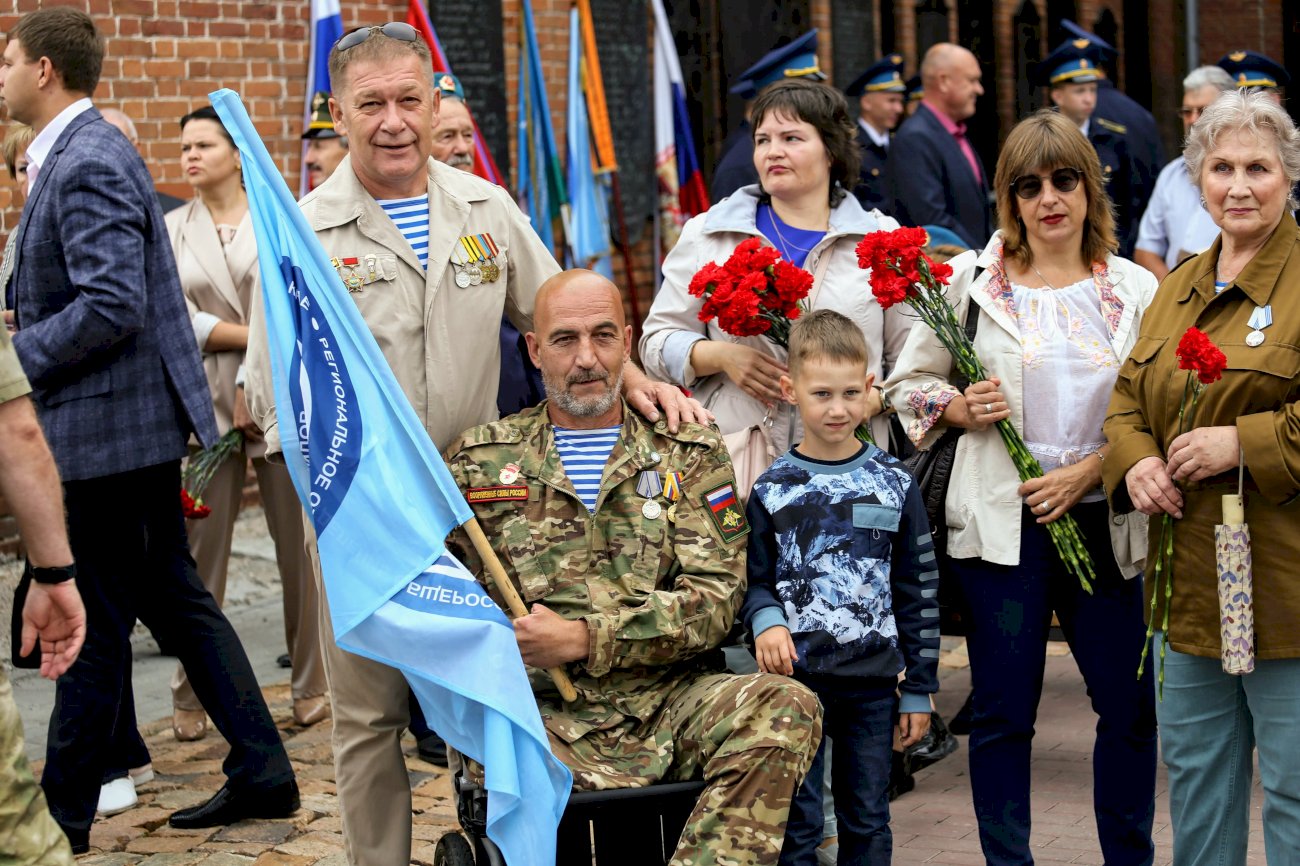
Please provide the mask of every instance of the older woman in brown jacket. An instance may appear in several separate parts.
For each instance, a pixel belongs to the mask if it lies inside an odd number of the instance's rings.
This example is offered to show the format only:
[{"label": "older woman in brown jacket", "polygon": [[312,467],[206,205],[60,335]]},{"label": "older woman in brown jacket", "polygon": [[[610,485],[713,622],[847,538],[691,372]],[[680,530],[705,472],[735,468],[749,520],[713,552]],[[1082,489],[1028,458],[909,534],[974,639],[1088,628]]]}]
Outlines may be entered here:
[{"label": "older woman in brown jacket", "polygon": [[[181,163],[188,182],[196,189],[196,199],[166,215],[166,222],[213,399],[218,425],[223,433],[234,427],[245,432],[244,450],[219,467],[203,496],[213,513],[205,519],[186,521],[190,544],[203,581],[219,603],[223,601],[235,520],[239,511],[248,458],[253,459],[267,525],[274,544],[284,593],[284,616],[293,672],[291,686],[294,719],[298,724],[311,725],[330,716],[318,632],[319,595],[311,569],[302,511],[285,467],[265,460],[266,446],[247,409],[238,376],[247,344],[250,307],[259,277],[256,242],[241,179],[238,152],[212,108],[206,106],[182,118]],[[206,716],[180,665],[172,682],[174,711],[173,732],[179,740],[200,739],[207,731]]]},{"label": "older woman in brown jacket", "polygon": [[[1191,129],[1185,156],[1203,203],[1222,232],[1211,248],[1168,274],[1146,314],[1139,338],[1120,373],[1104,429],[1111,447],[1102,472],[1114,508],[1175,517],[1168,634],[1156,634],[1153,659],[1167,640],[1163,693],[1157,708],[1163,757],[1169,770],[1175,865],[1246,863],[1253,747],[1257,748],[1265,797],[1264,836],[1269,864],[1294,863],[1300,846],[1300,536],[1300,248],[1292,189],[1300,177],[1300,135],[1285,111],[1264,95],[1232,92],[1219,98]],[[1252,533],[1256,669],[1240,678],[1222,671],[1214,525],[1222,522],[1221,496],[1237,492],[1239,459],[1244,463],[1246,521]],[[1199,402],[1191,431],[1178,435],[1178,415],[1187,374],[1177,368],[1176,345],[1190,325],[1201,329],[1225,352],[1227,364],[1222,380],[1208,386]],[[1162,521],[1152,520],[1151,551]],[[1147,595],[1154,590],[1149,560]]]}]

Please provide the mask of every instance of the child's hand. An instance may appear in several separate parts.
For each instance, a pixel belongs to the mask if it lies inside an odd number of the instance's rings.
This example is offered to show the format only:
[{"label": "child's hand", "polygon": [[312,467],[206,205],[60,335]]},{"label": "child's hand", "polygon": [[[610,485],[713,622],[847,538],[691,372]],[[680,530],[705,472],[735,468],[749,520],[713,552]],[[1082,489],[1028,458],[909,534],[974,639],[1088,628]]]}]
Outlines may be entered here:
[{"label": "child's hand", "polygon": [[900,714],[898,728],[898,744],[904,749],[919,742],[928,732],[931,722],[931,716],[929,712],[923,713],[908,713]]},{"label": "child's hand", "polygon": [[755,640],[755,653],[760,672],[782,674],[788,676],[793,674],[793,663],[798,657],[789,630],[783,626],[774,626],[762,632]]}]

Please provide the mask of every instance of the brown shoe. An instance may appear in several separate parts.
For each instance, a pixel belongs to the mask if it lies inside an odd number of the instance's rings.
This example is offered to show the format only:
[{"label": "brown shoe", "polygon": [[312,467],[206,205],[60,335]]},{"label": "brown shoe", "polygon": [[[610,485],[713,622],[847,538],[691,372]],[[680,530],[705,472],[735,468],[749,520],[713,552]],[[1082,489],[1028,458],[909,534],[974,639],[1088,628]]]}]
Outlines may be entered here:
[{"label": "brown shoe", "polygon": [[196,741],[204,738],[208,730],[208,720],[206,714],[203,710],[186,710],[175,708],[173,718],[173,733],[176,740],[182,742]]},{"label": "brown shoe", "polygon": [[331,713],[330,704],[326,696],[322,695],[316,697],[297,699],[293,700],[293,716],[296,724],[306,727],[316,724],[330,717]]}]

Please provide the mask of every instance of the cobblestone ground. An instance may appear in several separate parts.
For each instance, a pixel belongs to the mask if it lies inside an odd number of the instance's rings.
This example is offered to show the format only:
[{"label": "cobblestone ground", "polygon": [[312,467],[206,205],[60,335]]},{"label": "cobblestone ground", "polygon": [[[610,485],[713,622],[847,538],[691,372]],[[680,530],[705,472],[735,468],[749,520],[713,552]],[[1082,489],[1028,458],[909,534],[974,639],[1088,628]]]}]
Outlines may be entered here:
[{"label": "cobblestone ground", "polygon": [[[302,809],[288,820],[247,822],[211,830],[177,831],[165,824],[170,812],[203,801],[222,785],[221,762],[227,750],[223,741],[215,732],[199,743],[176,743],[165,719],[149,726],[144,736],[154,757],[155,780],[139,788],[140,805],[122,814],[96,822],[91,834],[92,852],[78,859],[79,866],[246,866],[346,866],[336,799],[329,722],[305,729],[292,724],[287,684],[265,690],[295,767],[302,796]],[[1059,651],[1049,658],[1035,746],[1032,844],[1036,861],[1042,864],[1103,864],[1096,837],[1091,800],[1091,746],[1095,721],[1073,660]],[[977,866],[983,863],[970,796],[964,736],[957,754],[918,774],[916,790],[892,803],[896,864],[926,863]],[[409,735],[404,743],[413,792],[414,820],[413,863],[431,866],[436,840],[457,828],[448,772],[419,759]],[[947,667],[941,671],[940,711],[950,718],[964,699],[969,680],[966,669]],[[1156,823],[1157,866],[1171,863],[1167,785],[1162,767],[1159,774]],[[1259,782],[1255,782],[1248,866],[1264,866],[1261,820],[1262,800]]]}]

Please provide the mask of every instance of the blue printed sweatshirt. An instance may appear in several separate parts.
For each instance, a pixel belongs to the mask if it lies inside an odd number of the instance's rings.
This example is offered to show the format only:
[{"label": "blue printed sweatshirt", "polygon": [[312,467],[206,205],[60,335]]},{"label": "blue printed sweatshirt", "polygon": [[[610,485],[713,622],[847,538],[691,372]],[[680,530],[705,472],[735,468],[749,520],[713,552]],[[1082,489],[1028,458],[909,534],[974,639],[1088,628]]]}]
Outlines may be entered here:
[{"label": "blue printed sweatshirt", "polygon": [[[751,528],[748,552],[748,587],[741,617],[754,637],[779,624],[790,630],[797,652],[796,677],[815,687],[892,692],[896,686],[903,692],[899,712],[929,712],[929,695],[936,691],[939,647],[938,572],[928,521],[917,484],[902,463],[870,443],[847,461],[825,462],[804,457],[791,449],[763,473],[753,486],[746,511]],[[897,685],[897,674],[905,669],[905,680]]]}]

